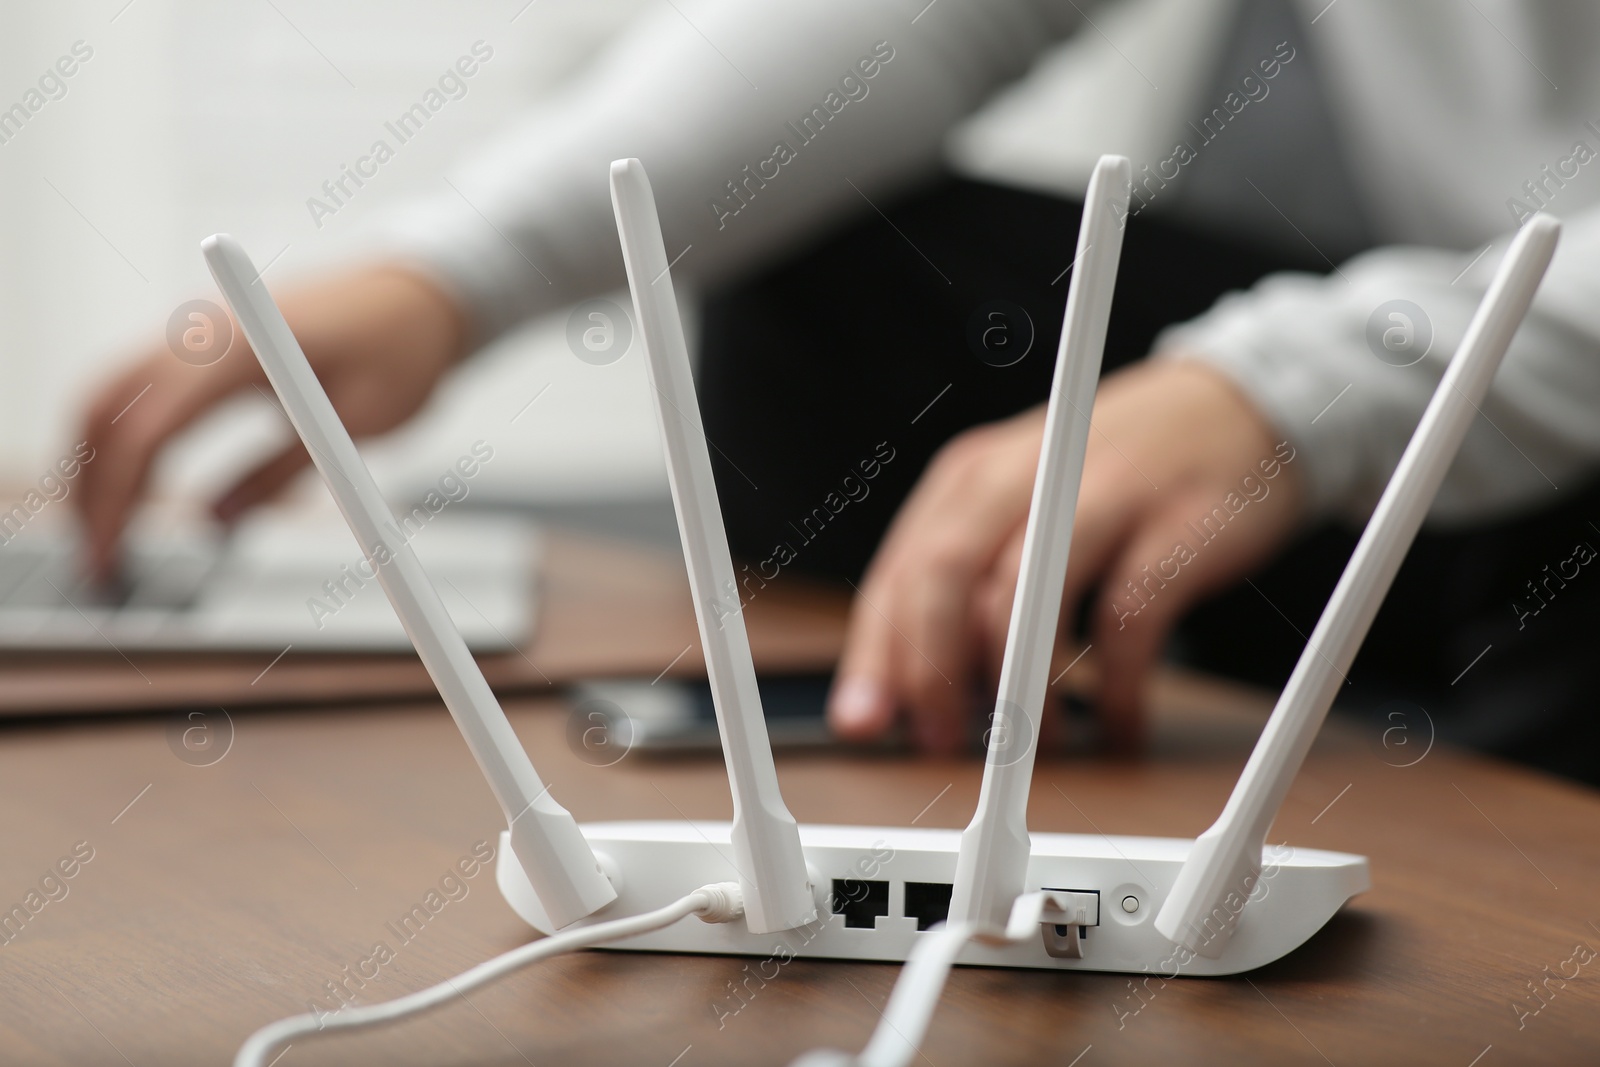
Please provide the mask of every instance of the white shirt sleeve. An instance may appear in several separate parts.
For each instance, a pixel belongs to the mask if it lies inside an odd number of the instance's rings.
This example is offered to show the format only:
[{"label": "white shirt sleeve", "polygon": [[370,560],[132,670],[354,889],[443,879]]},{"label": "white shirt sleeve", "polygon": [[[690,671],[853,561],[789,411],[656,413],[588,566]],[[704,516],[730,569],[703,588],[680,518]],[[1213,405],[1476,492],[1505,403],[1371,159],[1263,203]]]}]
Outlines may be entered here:
[{"label": "white shirt sleeve", "polygon": [[[1501,238],[1473,263],[1473,255],[1406,247],[1384,248],[1358,256],[1328,275],[1280,274],[1221,300],[1209,313],[1162,334],[1156,349],[1169,358],[1197,358],[1227,374],[1304,457],[1312,514],[1364,519],[1384,487],[1457,346],[1510,239]],[[1600,470],[1600,210],[1590,210],[1567,223],[1551,266],[1429,515],[1444,526],[1525,510],[1555,501],[1556,487],[1570,488]]]},{"label": "white shirt sleeve", "polygon": [[450,290],[468,310],[481,344],[524,319],[624,284],[624,274],[610,208],[607,175],[611,159],[638,156],[650,173],[676,273],[711,282],[819,229],[935,168],[946,129],[1072,29],[1081,16],[1074,5],[1043,0],[904,0],[869,5],[856,0],[792,0],[755,6],[744,0],[666,6],[632,26],[586,74],[454,174],[440,194],[396,212],[380,239],[381,252],[410,261]]},{"label": "white shirt sleeve", "polygon": [[[395,213],[384,234],[384,252],[411,262],[452,292],[469,312],[479,345],[531,317],[624,284],[606,178],[611,159],[636,155],[649,169],[677,275],[714,283],[819,233],[849,213],[869,213],[895,190],[935,170],[949,129],[1105,5],[1079,0],[773,0],[757,8],[747,0],[681,0],[639,21],[579,79],[455,172],[441,193]],[[1313,512],[1363,516],[1377,498],[1471,316],[1504,246],[1503,240],[1467,270],[1471,255],[1396,246],[1359,256],[1328,276],[1277,275],[1163,336],[1159,348],[1205,360],[1230,375],[1304,455]],[[1434,507],[1434,519],[1460,522],[1538,505],[1600,463],[1600,212],[1597,208],[1569,225],[1543,288]],[[1379,306],[1394,299],[1416,304],[1432,344],[1412,367],[1387,364],[1368,347],[1368,323]],[[1382,316],[1377,335],[1398,322]]]}]

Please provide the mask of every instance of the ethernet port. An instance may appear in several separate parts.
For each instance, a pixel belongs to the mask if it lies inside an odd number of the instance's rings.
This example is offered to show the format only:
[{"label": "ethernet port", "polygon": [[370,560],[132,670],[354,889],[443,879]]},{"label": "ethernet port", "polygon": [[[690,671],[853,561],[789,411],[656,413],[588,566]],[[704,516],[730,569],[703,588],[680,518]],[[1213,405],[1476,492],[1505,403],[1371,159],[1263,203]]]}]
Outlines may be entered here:
[{"label": "ethernet port", "polygon": [[905,888],[905,915],[916,919],[918,931],[925,931],[937,924],[947,922],[953,887],[947,883],[933,883],[907,882]]},{"label": "ethernet port", "polygon": [[846,927],[870,929],[874,928],[876,916],[889,914],[889,883],[885,881],[869,881],[853,879],[833,879],[831,903],[833,913],[844,915]]}]

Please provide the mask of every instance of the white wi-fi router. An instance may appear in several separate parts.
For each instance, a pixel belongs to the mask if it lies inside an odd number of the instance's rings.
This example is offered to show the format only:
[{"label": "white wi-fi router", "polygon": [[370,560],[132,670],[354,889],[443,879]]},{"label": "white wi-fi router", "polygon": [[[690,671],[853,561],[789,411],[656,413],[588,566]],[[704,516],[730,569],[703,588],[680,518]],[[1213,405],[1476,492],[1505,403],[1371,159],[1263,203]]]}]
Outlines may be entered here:
[{"label": "white wi-fi router", "polygon": [[1265,843],[1270,825],[1527,309],[1555,247],[1559,224],[1538,215],[1518,233],[1407,448],[1218,822],[1196,840],[1028,832],[1025,811],[1077,495],[1130,189],[1129,161],[1105,156],[1089,184],[1062,334],[978,810],[966,832],[892,827],[797,826],[780,795],[656,208],[643,166],[631,158],[611,165],[613,200],[657,412],[732,792],[733,822],[647,821],[578,825],[543,786],[248,258],[232,238],[215,236],[203,244],[210,268],[382,584],[506,814],[496,880],[516,914],[542,933],[658,909],[709,883],[738,882],[746,899],[743,919],[717,924],[681,923],[614,943],[618,948],[678,952],[903,961],[943,922],[969,930],[1003,930],[1018,899],[1045,889],[1037,936],[966,944],[952,957],[959,963],[1026,968],[1223,975],[1258,968],[1300,946],[1370,880],[1365,857]]}]

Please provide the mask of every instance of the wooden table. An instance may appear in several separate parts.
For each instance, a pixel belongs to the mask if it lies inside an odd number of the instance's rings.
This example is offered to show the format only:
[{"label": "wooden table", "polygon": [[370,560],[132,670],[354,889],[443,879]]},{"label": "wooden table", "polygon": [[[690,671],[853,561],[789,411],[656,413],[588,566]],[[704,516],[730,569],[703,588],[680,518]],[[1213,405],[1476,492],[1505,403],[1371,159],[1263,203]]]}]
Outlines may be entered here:
[{"label": "wooden table", "polygon": [[[9,1064],[223,1064],[255,1027],[316,1002],[335,1006],[323,984],[364,968],[379,941],[395,953],[362,994],[372,1001],[430,984],[526,940],[528,932],[499,898],[489,870],[456,884],[444,876],[480,842],[495,842],[500,816],[445,711],[433,700],[379,706],[234,710],[232,746],[209,767],[182,761],[169,739],[183,713],[37,718],[0,726],[0,906],[21,902],[59,860],[76,871],[0,951],[0,1061]],[[1291,957],[1245,977],[1133,985],[1126,976],[963,969],[951,979],[922,1062],[937,1064],[1275,1063],[1575,1064],[1600,1058],[1600,914],[1600,797],[1592,791],[1438,746],[1426,750],[1426,724],[1411,723],[1406,741],[1336,722],[1316,746],[1274,830],[1275,840],[1369,854],[1376,886]],[[790,962],[734,1015],[731,989],[747,960],[592,952],[544,963],[431,1016],[393,1029],[303,1042],[278,1065],[781,1064],[817,1044],[859,1049],[876,1021],[899,968],[877,964]],[[1057,831],[1194,835],[1217,813],[1269,705],[1260,695],[1201,679],[1166,676],[1158,687],[1154,750],[1138,763],[1041,759],[1032,796],[1031,825]],[[609,768],[590,767],[566,746],[566,708],[552,695],[510,699],[512,721],[557,795],[582,819],[728,816],[726,785],[716,760],[650,761],[634,753]],[[963,826],[976,801],[980,764],[832,754],[780,759],[787,802],[802,821]],[[689,604],[667,584],[585,602],[613,609],[610,646],[649,650],[661,665],[682,647]],[[443,883],[445,904],[406,941],[392,925]],[[778,590],[761,629],[787,616]],[[557,604],[543,632],[564,633]],[[784,634],[766,631],[757,644],[782,645]]]},{"label": "wooden table", "polygon": [[[179,708],[226,709],[305,703],[427,699],[435,690],[418,660],[412,655],[310,653],[292,648],[286,653],[188,655],[107,649],[101,653],[0,652],[0,717],[166,710]],[[681,556],[661,549],[555,528],[547,534],[538,592],[539,607],[531,643],[516,651],[479,657],[482,670],[499,693],[541,692],[589,676],[611,674],[705,675]],[[778,596],[759,589],[749,605],[753,650],[762,663],[776,669],[830,663],[838,652],[844,599],[838,590],[788,580]]]}]

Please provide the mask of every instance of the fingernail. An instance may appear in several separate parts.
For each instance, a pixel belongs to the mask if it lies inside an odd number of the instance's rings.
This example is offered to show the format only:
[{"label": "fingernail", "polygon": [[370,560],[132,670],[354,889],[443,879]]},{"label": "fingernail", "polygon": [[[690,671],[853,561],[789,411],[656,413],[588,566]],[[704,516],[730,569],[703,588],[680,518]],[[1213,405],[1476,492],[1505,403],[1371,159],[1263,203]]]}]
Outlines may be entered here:
[{"label": "fingernail", "polygon": [[884,718],[883,708],[887,702],[885,690],[881,684],[870,678],[857,677],[844,679],[836,685],[830,703],[830,717],[836,726],[847,732],[859,731],[878,725]]}]

